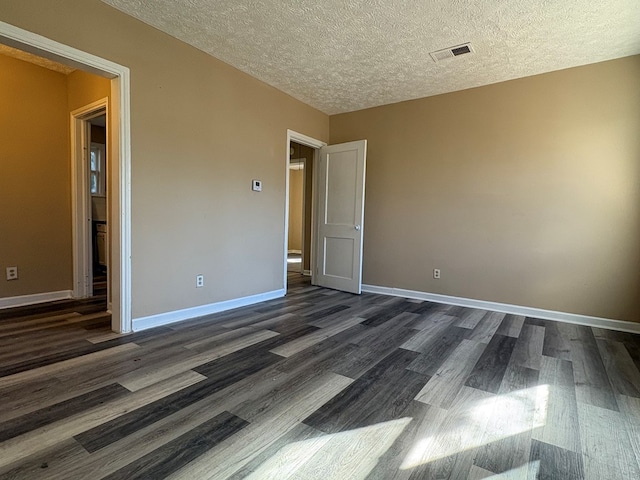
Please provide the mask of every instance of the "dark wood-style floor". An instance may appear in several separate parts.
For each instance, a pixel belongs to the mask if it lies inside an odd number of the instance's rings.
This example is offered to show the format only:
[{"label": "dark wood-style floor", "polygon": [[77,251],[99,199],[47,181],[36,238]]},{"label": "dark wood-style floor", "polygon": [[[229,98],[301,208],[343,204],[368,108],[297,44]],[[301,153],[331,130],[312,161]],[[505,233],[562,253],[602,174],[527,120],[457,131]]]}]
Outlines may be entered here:
[{"label": "dark wood-style floor", "polygon": [[229,478],[284,479],[477,479],[484,478],[599,479],[640,479],[640,339],[634,335],[484,311],[368,294],[358,296],[314,287],[302,276],[291,273],[288,297],[229,312],[125,336],[109,333],[108,318],[97,301],[65,303],[0,312],[0,478],[49,479],[222,479]]}]

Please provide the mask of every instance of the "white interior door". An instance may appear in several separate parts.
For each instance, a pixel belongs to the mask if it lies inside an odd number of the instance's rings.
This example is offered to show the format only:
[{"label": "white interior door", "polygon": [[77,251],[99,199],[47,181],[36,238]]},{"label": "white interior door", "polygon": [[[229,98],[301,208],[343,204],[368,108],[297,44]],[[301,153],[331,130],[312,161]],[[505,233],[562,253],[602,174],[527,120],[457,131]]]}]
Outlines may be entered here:
[{"label": "white interior door", "polygon": [[325,287],[360,294],[362,281],[362,254],[364,207],[364,195],[366,160],[366,139],[337,145],[326,146],[320,149],[318,168],[318,219],[317,272],[314,283]]}]

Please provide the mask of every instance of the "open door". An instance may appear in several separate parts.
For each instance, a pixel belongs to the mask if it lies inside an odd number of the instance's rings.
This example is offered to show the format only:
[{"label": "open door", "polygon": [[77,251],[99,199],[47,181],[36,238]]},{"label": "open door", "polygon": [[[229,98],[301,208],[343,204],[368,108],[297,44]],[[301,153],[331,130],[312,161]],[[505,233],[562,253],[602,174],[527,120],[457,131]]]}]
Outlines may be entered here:
[{"label": "open door", "polygon": [[353,293],[360,294],[362,281],[362,256],[366,152],[367,140],[362,140],[336,145],[321,147],[318,164],[318,217],[317,272],[314,283],[321,286]]}]

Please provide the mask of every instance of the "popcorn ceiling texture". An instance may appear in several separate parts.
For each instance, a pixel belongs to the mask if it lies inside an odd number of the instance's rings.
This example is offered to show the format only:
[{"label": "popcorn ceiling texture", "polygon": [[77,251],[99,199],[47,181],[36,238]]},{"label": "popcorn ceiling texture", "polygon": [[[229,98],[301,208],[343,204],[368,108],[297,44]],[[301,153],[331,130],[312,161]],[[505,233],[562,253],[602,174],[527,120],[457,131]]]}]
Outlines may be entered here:
[{"label": "popcorn ceiling texture", "polygon": [[3,55],[11,57],[24,61],[67,75],[75,71],[75,68],[64,65],[51,60],[46,59],[2,44],[0,44],[0,55]]},{"label": "popcorn ceiling texture", "polygon": [[[640,0],[433,0],[153,0],[102,0],[108,4],[206,52],[328,114],[334,114],[444,93],[640,53]],[[471,41],[476,53],[434,63],[428,52]]]}]

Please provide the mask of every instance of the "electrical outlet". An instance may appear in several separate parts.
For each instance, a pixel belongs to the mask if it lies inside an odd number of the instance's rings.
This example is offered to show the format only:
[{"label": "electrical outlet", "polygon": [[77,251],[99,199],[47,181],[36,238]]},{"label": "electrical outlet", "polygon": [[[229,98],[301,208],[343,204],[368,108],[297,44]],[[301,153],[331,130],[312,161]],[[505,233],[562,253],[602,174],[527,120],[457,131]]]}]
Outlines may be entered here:
[{"label": "electrical outlet", "polygon": [[18,269],[17,265],[12,267],[7,267],[6,270],[6,280],[10,281],[11,280],[17,280],[18,278]]},{"label": "electrical outlet", "polygon": [[201,274],[196,276],[196,288],[200,288],[204,286],[204,275]]},{"label": "electrical outlet", "polygon": [[433,278],[435,279],[439,279],[441,278],[441,274],[440,269],[434,269],[433,272]]}]

